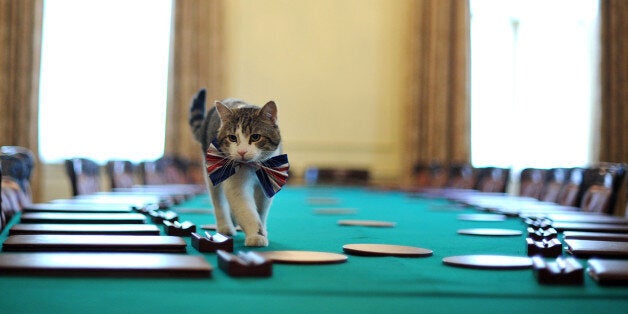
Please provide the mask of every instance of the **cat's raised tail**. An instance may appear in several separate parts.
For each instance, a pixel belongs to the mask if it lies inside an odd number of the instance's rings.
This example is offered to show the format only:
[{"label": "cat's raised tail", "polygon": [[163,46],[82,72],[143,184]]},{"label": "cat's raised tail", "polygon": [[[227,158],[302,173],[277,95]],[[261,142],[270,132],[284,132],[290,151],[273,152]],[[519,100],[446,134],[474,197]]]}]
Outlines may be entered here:
[{"label": "cat's raised tail", "polygon": [[204,132],[204,128],[203,126],[205,115],[206,93],[206,89],[201,89],[195,96],[191,104],[190,109],[189,124],[196,140],[203,143]]}]

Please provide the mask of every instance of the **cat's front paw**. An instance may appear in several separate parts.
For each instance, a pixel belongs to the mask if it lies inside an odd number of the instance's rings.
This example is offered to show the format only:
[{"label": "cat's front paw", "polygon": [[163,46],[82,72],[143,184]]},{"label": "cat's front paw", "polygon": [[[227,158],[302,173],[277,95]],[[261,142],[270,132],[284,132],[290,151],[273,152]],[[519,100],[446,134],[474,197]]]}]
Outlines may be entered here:
[{"label": "cat's front paw", "polygon": [[235,236],[237,232],[236,228],[234,226],[230,225],[223,225],[217,227],[217,232],[224,235],[229,236]]},{"label": "cat's front paw", "polygon": [[245,242],[245,246],[260,247],[264,247],[268,246],[269,242],[267,237],[257,234],[249,236],[246,236]]}]

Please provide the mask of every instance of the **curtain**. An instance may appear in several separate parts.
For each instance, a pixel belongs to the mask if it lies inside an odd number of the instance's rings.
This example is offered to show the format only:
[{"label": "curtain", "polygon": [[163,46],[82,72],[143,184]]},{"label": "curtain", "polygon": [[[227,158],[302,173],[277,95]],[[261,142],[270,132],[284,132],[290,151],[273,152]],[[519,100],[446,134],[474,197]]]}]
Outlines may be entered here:
[{"label": "curtain", "polygon": [[409,82],[410,101],[407,109],[406,144],[409,149],[404,168],[411,169],[415,163],[423,163],[438,162],[442,163],[469,162],[470,156],[470,120],[469,97],[469,56],[470,38],[468,1],[450,0],[420,0],[413,3],[415,7],[412,11],[412,23],[410,56],[412,72]]},{"label": "curtain", "polygon": [[174,5],[173,35],[171,53],[168,105],[166,128],[166,139],[165,150],[166,154],[174,154],[200,162],[202,158],[200,146],[193,138],[188,122],[189,106],[193,97],[199,89],[206,88],[208,108],[216,100],[224,98],[223,84],[224,80],[223,62],[224,36],[222,32],[223,26],[223,11],[222,2],[218,0],[177,0]]},{"label": "curtain", "polygon": [[628,1],[622,0],[601,0],[600,4],[601,20],[601,125],[600,161],[619,162],[628,163],[628,106]]},{"label": "curtain", "polygon": [[[25,147],[31,150],[37,157],[38,135],[37,124],[40,59],[43,0],[0,0],[0,121],[0,146],[8,145]],[[40,188],[39,172],[36,165],[31,182],[34,200],[37,200]]]}]

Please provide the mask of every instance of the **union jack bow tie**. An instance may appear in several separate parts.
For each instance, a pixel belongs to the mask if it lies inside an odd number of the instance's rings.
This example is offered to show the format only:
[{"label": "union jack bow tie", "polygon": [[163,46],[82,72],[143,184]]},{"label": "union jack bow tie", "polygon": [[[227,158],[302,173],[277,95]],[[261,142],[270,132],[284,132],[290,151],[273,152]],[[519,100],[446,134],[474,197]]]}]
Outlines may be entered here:
[{"label": "union jack bow tie", "polygon": [[221,151],[217,147],[216,143],[212,142],[206,152],[206,168],[208,176],[214,186],[219,184],[234,174],[239,166],[243,165],[257,168],[256,174],[266,196],[270,198],[276,194],[287,181],[289,165],[288,158],[286,154],[276,156],[264,161],[251,163],[241,162],[230,159]]}]

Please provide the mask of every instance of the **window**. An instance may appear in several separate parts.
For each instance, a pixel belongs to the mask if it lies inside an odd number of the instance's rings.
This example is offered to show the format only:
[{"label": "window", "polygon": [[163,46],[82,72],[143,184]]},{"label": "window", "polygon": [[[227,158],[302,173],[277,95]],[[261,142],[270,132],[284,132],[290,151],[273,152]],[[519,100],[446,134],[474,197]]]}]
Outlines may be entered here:
[{"label": "window", "polygon": [[570,167],[587,165],[592,159],[593,144],[592,133],[598,85],[597,76],[598,59],[597,0],[562,0],[540,1],[518,0],[471,0],[471,138],[472,163],[476,166],[494,166],[511,167],[516,170],[526,167]]},{"label": "window", "polygon": [[102,163],[110,159],[124,159],[134,161],[155,159],[163,155],[164,143],[172,0],[46,0],[44,5],[39,114],[39,150],[42,161],[50,163],[73,157],[86,157]]}]

